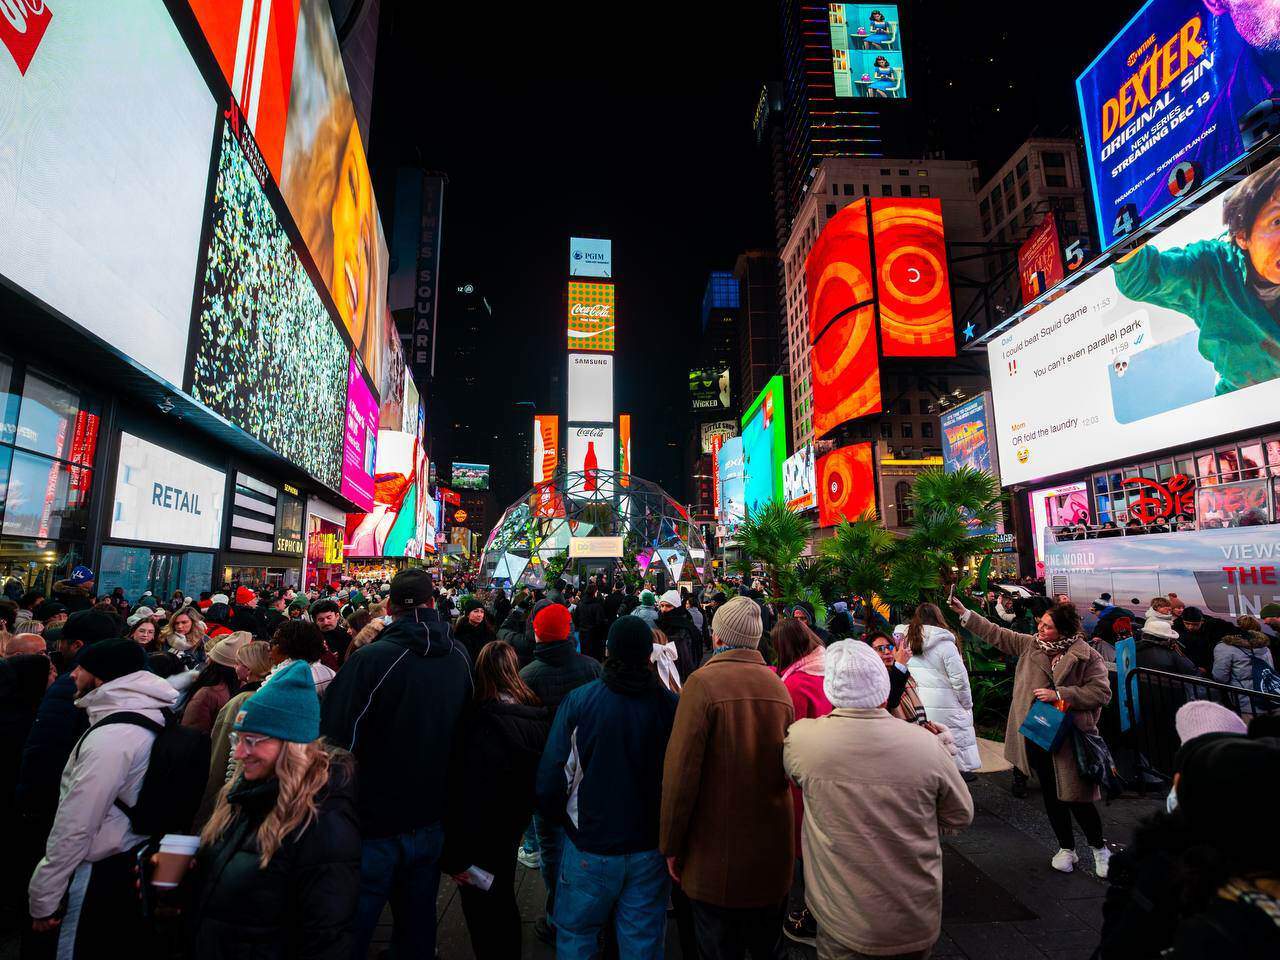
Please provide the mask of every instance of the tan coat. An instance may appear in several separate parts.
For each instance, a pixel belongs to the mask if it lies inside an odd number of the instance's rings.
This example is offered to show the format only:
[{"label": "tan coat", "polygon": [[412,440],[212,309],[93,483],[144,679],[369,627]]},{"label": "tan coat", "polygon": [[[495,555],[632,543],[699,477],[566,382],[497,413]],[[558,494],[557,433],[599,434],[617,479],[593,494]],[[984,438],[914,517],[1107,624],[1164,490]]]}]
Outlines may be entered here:
[{"label": "tan coat", "polygon": [[941,928],[942,892],[941,832],[955,832],[971,824],[974,811],[972,798],[951,755],[938,738],[923,727],[897,719],[883,709],[838,708],[825,718],[799,720],[790,728],[783,752],[787,774],[799,784],[804,794],[803,854],[806,901],[823,932],[845,946],[860,953],[896,955],[924,950],[938,939]]},{"label": "tan coat", "polygon": [[782,763],[783,740],[795,714],[788,690],[755,650],[735,649],[718,653],[689,676],[682,690],[665,758],[661,807],[660,850],[681,860],[683,890],[690,898],[721,907],[746,908],[780,905],[790,890],[794,856],[792,797]]},{"label": "tan coat", "polygon": [[[1069,716],[1081,731],[1096,734],[1102,709],[1111,699],[1112,693],[1105,661],[1083,638],[1077,638],[1051,671],[1049,656],[1039,648],[1036,637],[997,626],[971,610],[962,622],[973,634],[1005,653],[1018,657],[1005,735],[1004,756],[1026,775],[1030,774],[1024,738],[1018,731],[1035,699],[1033,691],[1038,688],[1056,689],[1070,707]],[[1101,794],[1097,786],[1080,778],[1072,742],[1069,735],[1053,756],[1058,798],[1065,802],[1097,801]]]}]

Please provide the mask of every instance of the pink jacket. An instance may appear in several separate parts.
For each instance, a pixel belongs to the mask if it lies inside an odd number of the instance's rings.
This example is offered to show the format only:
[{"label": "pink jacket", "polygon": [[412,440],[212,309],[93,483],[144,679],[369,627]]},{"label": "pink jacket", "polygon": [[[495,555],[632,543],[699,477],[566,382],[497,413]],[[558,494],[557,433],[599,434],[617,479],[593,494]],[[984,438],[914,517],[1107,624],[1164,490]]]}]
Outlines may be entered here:
[{"label": "pink jacket", "polygon": [[[831,713],[833,708],[826,696],[823,687],[825,656],[825,647],[819,646],[804,657],[787,667],[780,676],[792,699],[795,711],[795,719],[818,718]],[[801,849],[801,829],[803,821],[803,796],[801,790],[793,783],[791,787],[795,820],[795,836],[797,856]]]}]

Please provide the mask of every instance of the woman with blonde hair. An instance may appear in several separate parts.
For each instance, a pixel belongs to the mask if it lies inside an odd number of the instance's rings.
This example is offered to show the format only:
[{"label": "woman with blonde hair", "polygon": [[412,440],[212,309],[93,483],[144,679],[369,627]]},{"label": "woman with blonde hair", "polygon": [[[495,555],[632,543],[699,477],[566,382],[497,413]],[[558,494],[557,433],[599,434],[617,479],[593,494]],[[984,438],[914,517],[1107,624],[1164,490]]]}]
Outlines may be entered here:
[{"label": "woman with blonde hair", "polygon": [[350,930],[359,896],[361,841],[354,803],[354,772],[350,755],[327,746],[319,737],[319,703],[308,664],[295,661],[245,701],[234,723],[233,743],[240,774],[222,789],[211,817],[203,829],[194,874],[193,937],[190,956],[199,960],[237,956],[348,959],[351,954]]},{"label": "woman with blonde hair", "polygon": [[203,619],[194,607],[184,607],[175,613],[164,626],[159,629],[159,640],[162,648],[170,651],[193,662],[202,662],[206,656],[204,651],[206,630]]}]

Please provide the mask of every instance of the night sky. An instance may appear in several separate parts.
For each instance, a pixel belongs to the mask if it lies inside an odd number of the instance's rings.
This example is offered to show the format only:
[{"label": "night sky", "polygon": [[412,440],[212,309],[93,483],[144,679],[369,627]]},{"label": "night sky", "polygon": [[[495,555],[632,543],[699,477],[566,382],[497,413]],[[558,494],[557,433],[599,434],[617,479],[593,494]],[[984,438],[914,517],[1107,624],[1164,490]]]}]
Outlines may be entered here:
[{"label": "night sky", "polygon": [[[680,453],[688,426],[686,377],[708,271],[732,268],[738,252],[772,245],[772,213],[765,152],[755,146],[751,122],[761,83],[781,76],[781,53],[775,4],[603,4],[466,5],[460,10],[413,0],[384,0],[370,154],[379,194],[388,195],[396,164],[407,162],[447,171],[442,289],[470,281],[486,292],[494,311],[493,332],[478,352],[494,407],[481,415],[498,422],[503,403],[543,397],[547,372],[563,365],[563,296],[569,234],[612,237],[619,317],[615,408],[633,414],[633,470],[686,497]],[[1071,135],[1077,125],[1073,79],[1139,6],[1136,2],[1077,4],[1066,28],[1046,37],[1044,20],[1022,3],[971,5],[934,0],[917,4],[905,27],[910,100],[888,124],[902,144],[886,143],[886,155],[920,156],[925,150],[943,150],[951,159],[976,159],[988,176],[1028,135]],[[456,449],[434,451],[440,461],[473,459],[475,453],[456,441]],[[441,299],[440,334],[450,322],[447,299]],[[438,390],[451,372],[437,368]]]}]

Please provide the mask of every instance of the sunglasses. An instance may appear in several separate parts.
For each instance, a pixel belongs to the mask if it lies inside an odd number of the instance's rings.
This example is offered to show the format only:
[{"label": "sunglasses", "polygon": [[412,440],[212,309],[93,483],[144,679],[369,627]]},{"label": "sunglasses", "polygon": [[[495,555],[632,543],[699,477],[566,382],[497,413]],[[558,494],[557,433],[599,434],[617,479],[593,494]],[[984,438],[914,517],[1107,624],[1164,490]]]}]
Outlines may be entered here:
[{"label": "sunglasses", "polygon": [[879,653],[890,652],[894,649],[891,645],[885,644],[872,644],[872,649]]},{"label": "sunglasses", "polygon": [[248,751],[255,751],[259,746],[273,738],[262,735],[255,735],[232,732],[229,736],[229,741],[233,750],[242,743]]}]

